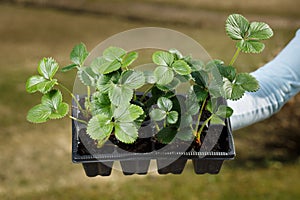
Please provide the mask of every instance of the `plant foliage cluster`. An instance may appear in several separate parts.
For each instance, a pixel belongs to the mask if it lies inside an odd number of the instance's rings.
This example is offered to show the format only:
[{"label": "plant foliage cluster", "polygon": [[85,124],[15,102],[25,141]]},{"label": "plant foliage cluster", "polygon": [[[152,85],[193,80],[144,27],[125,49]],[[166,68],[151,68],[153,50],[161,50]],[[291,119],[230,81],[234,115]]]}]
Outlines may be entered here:
[{"label": "plant foliage cluster", "polygon": [[[71,65],[64,67],[61,71],[65,72],[73,69],[77,70],[78,77],[87,88],[87,93],[84,106],[80,105],[76,97],[54,77],[60,67],[53,58],[43,58],[38,65],[38,74],[29,78],[26,83],[26,90],[30,93],[39,92],[43,94],[41,102],[28,111],[27,120],[34,123],[40,123],[52,119],[59,119],[69,114],[69,106],[62,99],[62,94],[59,88],[65,89],[73,98],[78,108],[84,115],[85,119],[79,119],[69,115],[74,120],[87,124],[87,133],[92,139],[97,140],[99,147],[103,145],[113,133],[119,141],[126,143],[134,143],[138,137],[138,131],[144,122],[150,119],[157,129],[156,138],[163,143],[169,143],[176,137],[185,140],[195,139],[200,144],[200,134],[208,124],[224,124],[224,119],[232,116],[233,110],[224,104],[218,104],[218,99],[238,100],[247,92],[255,92],[260,88],[256,79],[248,73],[238,73],[234,65],[239,52],[252,53],[260,53],[264,48],[264,44],[260,41],[270,38],[273,34],[271,28],[263,22],[250,22],[240,14],[232,14],[226,21],[226,33],[231,39],[236,40],[237,50],[228,66],[222,60],[213,60],[207,63],[189,56],[182,55],[179,50],[173,49],[166,51],[157,51],[152,54],[152,61],[156,66],[153,71],[139,71],[134,68],[134,62],[138,57],[138,52],[127,52],[123,49],[118,47],[110,47],[104,50],[102,56],[95,58],[87,67],[84,62],[89,54],[84,44],[77,44],[70,53]],[[182,84],[189,85],[189,89],[180,98],[176,92],[177,87]],[[204,112],[210,113],[204,122],[200,121]],[[91,87],[96,91],[91,93]]]}]

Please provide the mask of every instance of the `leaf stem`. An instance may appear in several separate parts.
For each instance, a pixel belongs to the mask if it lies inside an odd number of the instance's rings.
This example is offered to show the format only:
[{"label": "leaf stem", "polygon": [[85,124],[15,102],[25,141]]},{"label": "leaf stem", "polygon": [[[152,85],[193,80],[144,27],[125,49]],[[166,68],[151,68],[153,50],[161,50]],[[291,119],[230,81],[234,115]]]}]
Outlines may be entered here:
[{"label": "leaf stem", "polygon": [[159,133],[160,129],[156,121],[154,121],[155,126],[157,131],[158,131]]},{"label": "leaf stem", "polygon": [[90,86],[87,86],[87,97],[86,102],[87,100],[87,105],[86,110],[89,111],[90,110],[90,106],[91,100],[90,102],[91,96],[91,91]]},{"label": "leaf stem", "polygon": [[233,66],[233,65],[235,62],[241,50],[242,49],[238,47],[234,55],[229,64],[229,66]]},{"label": "leaf stem", "polygon": [[70,118],[76,121],[83,123],[87,125],[88,123],[86,121],[78,119],[70,115],[69,114],[69,118]]},{"label": "leaf stem", "polygon": [[87,94],[89,98],[87,99],[91,99],[90,98],[91,93],[90,86],[87,86]]},{"label": "leaf stem", "polygon": [[212,118],[213,116],[212,114],[209,118],[204,121],[199,130],[197,133],[197,136],[196,141],[200,143],[200,137],[202,132],[204,128]]},{"label": "leaf stem", "polygon": [[147,89],[146,89],[143,95],[140,100],[142,102],[147,95],[149,91],[151,91],[154,85],[152,85]]},{"label": "leaf stem", "polygon": [[196,124],[195,131],[193,132],[198,133],[198,129],[202,114],[206,103],[206,101],[207,97],[203,102],[203,103],[199,112],[198,118]]},{"label": "leaf stem", "polygon": [[75,102],[79,109],[84,113],[84,111],[80,104],[73,93],[66,87],[63,85],[59,83],[56,84],[65,90],[70,94],[72,98]]}]

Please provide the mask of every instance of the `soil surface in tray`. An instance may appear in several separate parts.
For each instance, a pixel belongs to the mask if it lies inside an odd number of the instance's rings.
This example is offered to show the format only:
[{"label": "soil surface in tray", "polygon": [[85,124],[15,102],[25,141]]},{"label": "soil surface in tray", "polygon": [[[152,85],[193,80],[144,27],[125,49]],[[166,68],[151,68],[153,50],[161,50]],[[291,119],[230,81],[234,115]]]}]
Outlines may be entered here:
[{"label": "soil surface in tray", "polygon": [[[86,132],[86,128],[80,128],[78,135],[79,136],[78,153],[79,155],[102,154],[112,153],[115,150],[120,153],[125,152],[141,153],[145,153],[154,151],[171,152],[179,152],[200,151],[201,146],[204,142],[208,142],[214,145],[210,151],[217,152],[227,152],[229,148],[228,141],[228,135],[224,127],[221,134],[211,132],[209,133],[215,135],[215,136],[207,138],[206,135],[208,131],[208,127],[205,127],[200,137],[201,145],[195,141],[184,141],[176,139],[170,144],[163,144],[158,141],[155,136],[152,132],[150,126],[142,126],[139,131],[139,138],[135,142],[131,144],[127,144],[117,140],[114,134],[112,134],[107,142],[101,147],[97,147],[97,141],[90,138],[90,137]],[[201,121],[205,121],[210,115],[209,111],[204,110],[201,117]],[[79,103],[84,107],[85,98],[81,96]],[[80,112],[78,117],[84,119],[84,117]],[[151,123],[148,120],[147,123]]]},{"label": "soil surface in tray", "polygon": [[[181,152],[183,151],[188,152],[193,150],[196,151],[200,151],[201,146],[194,141],[183,141],[177,139],[170,144],[166,145],[161,143],[154,138],[156,137],[144,138],[140,138],[136,140],[133,144],[126,144],[118,141],[114,135],[111,135],[109,139],[101,148],[97,147],[97,142],[89,137],[86,133],[86,129],[81,129],[79,132],[79,138],[78,151],[79,155],[101,154],[112,153],[116,149],[120,153],[124,152],[145,153],[154,151],[169,152]],[[224,130],[223,130],[222,134],[217,138],[211,138],[215,144],[211,151],[216,152],[227,152],[229,148],[228,141],[228,136]],[[201,135],[201,142],[202,144],[205,140],[207,132],[203,132]]]}]

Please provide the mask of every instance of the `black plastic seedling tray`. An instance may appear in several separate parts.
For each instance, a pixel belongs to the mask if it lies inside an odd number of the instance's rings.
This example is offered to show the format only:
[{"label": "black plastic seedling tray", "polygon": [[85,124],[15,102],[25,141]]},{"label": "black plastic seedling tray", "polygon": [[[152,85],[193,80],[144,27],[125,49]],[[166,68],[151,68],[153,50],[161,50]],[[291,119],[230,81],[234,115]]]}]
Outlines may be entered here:
[{"label": "black plastic seedling tray", "polygon": [[[199,152],[193,150],[185,152],[177,151],[153,151],[144,153],[122,152],[118,151],[112,145],[109,152],[105,152],[88,154],[82,154],[80,149],[84,148],[76,129],[75,123],[77,122],[72,121],[72,159],[74,163],[82,163],[85,172],[88,177],[93,177],[98,175],[105,176],[109,176],[111,173],[113,165],[115,161],[119,161],[124,175],[139,174],[147,174],[150,162],[150,160],[156,160],[157,166],[157,170],[159,174],[166,174],[170,173],[175,174],[181,174],[188,160],[192,160],[194,168],[195,174],[203,174],[207,173],[212,174],[218,174],[224,161],[233,159],[235,155],[235,151],[231,128],[229,120],[226,120],[226,126],[222,126],[222,128],[215,126],[222,131],[215,140],[218,140],[217,145],[221,146],[220,151],[209,150],[205,150],[205,148],[201,148]],[[208,129],[207,134],[214,131],[214,126]]]}]

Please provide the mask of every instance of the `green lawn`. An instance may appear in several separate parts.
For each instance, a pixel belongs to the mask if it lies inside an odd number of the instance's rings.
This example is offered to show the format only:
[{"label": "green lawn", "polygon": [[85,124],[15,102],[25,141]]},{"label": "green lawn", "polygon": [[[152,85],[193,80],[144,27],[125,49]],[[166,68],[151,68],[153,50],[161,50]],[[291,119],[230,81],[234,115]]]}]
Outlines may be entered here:
[{"label": "green lawn", "polygon": [[161,176],[154,174],[143,176],[124,177],[120,172],[113,172],[112,176],[108,178],[96,178],[90,179],[79,176],[76,184],[72,183],[63,187],[58,184],[41,191],[32,191],[21,197],[24,199],[103,199],[150,199],[148,200],[163,199],[171,200],[178,199],[226,199],[230,200],[235,199],[297,199],[300,195],[298,180],[300,173],[295,165],[278,166],[274,165],[273,167],[260,169],[250,168],[246,169],[240,168],[233,168],[228,164],[226,164],[220,175],[195,175],[192,171],[191,165],[188,165],[182,175],[171,175]]},{"label": "green lawn", "polygon": [[[112,35],[128,29],[146,26],[160,26],[177,30],[186,34],[197,40],[208,52],[214,58],[221,58],[228,62],[234,52],[234,45],[225,35],[222,24],[226,18],[220,18],[220,26],[204,28],[180,25],[172,23],[162,24],[156,21],[134,21],[118,16],[87,14],[72,12],[65,12],[52,9],[26,7],[0,4],[0,88],[2,94],[0,100],[1,123],[0,132],[1,136],[0,145],[0,199],[132,199],[296,199],[300,198],[299,183],[300,176],[299,149],[299,130],[299,122],[300,100],[298,96],[285,107],[279,114],[268,120],[234,133],[237,155],[236,160],[225,162],[219,175],[195,175],[189,163],[181,176],[172,175],[162,176],[152,174],[145,176],[124,176],[115,170],[112,176],[108,177],[86,178],[82,166],[71,163],[71,124],[69,120],[55,121],[40,125],[31,124],[25,121],[26,111],[40,99],[38,94],[30,95],[25,92],[25,82],[28,76],[35,72],[38,61],[44,56],[53,56],[62,66],[68,64],[70,50],[77,43],[84,42],[90,51],[100,42]],[[274,28],[275,35],[267,44],[264,53],[260,55],[242,55],[237,62],[241,71],[250,71],[254,70],[274,57],[278,52],[293,36],[295,28]],[[71,73],[61,81],[72,89],[75,74]]]}]

